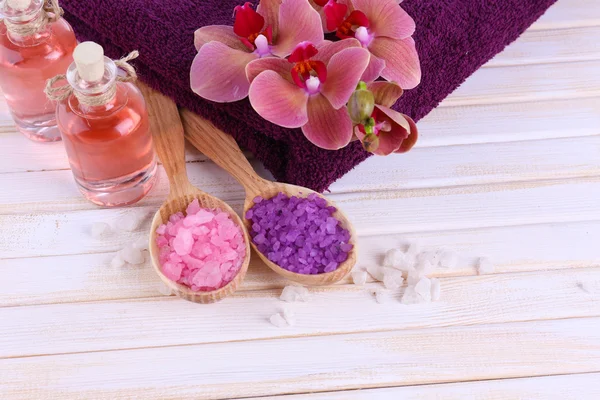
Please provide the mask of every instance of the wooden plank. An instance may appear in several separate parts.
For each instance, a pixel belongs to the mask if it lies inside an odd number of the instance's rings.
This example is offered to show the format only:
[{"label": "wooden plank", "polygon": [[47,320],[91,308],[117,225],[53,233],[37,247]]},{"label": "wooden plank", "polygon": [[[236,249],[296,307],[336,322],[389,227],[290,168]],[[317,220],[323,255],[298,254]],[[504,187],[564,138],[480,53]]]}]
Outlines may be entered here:
[{"label": "wooden plank", "polygon": [[[503,274],[486,276],[447,278],[441,280],[443,294],[440,302],[411,306],[400,304],[402,290],[386,292],[387,302],[379,305],[366,288],[353,285],[311,289],[312,297],[308,304],[287,304],[278,300],[280,290],[239,292],[231,298],[209,307],[203,307],[171,297],[133,301],[100,302],[0,308],[0,358],[5,358],[114,350],[172,346],[293,337],[330,335],[351,332],[368,332],[501,323],[540,320],[600,316],[600,268],[575,270],[560,270],[542,274],[536,273]],[[274,329],[267,319],[284,306],[295,312],[298,325],[284,329]],[[173,318],[177,318],[177,329],[173,329]],[[356,320],[359,315],[361,323],[357,325]],[[370,289],[381,286],[375,283]]]},{"label": "wooden plank", "polygon": [[413,400],[433,399],[454,400],[497,400],[516,399],[539,400],[597,400],[600,396],[600,374],[596,373],[588,374],[561,375],[530,378],[508,379],[473,382],[401,387],[308,394],[261,397],[253,397],[252,400],[386,400],[392,399]]},{"label": "wooden plank", "polygon": [[441,103],[439,107],[483,104],[516,103],[548,100],[553,99],[567,99],[596,97],[600,95],[600,74],[596,74],[600,67],[600,60],[573,62],[548,65],[543,64],[494,68],[483,68],[477,71],[468,79],[450,96]]},{"label": "wooden plank", "polygon": [[[600,220],[600,208],[597,203],[600,192],[600,176],[574,179],[490,184],[485,185],[414,189],[392,192],[348,193],[328,196],[342,208],[353,222],[359,236],[369,236],[416,232],[469,229],[497,226],[507,226],[592,220]],[[68,212],[56,212],[0,215],[0,226],[10,227],[10,232],[0,244],[0,258],[14,258],[106,252],[116,250],[148,229],[148,222],[156,210],[159,202],[151,197],[142,206],[132,209],[98,209]],[[123,215],[130,212],[142,213],[146,223],[136,233],[118,232],[104,240],[93,239],[89,233],[93,223],[103,221],[114,226]],[[242,198],[233,199],[226,195],[222,196],[237,212],[241,212]]]},{"label": "wooden plank", "polygon": [[598,4],[596,0],[561,0],[556,3],[536,22],[528,30],[547,30],[554,29],[558,30],[567,28],[593,26],[600,26],[600,10],[597,6]]},{"label": "wooden plank", "polygon": [[[454,146],[446,146],[438,148],[417,148],[408,154],[385,157],[372,157],[352,172],[333,184],[330,190],[334,193],[369,191],[403,190],[419,188],[486,184],[509,181],[513,182],[544,179],[560,179],[600,175],[600,135],[588,137],[556,139],[552,140]],[[21,212],[96,209],[97,207],[85,200],[76,188],[70,170],[0,174],[0,186],[11,189],[0,193],[0,213],[17,213]],[[188,165],[188,173],[192,182],[198,187],[224,199],[234,199],[242,197],[242,189],[233,178],[212,163],[201,162]],[[160,178],[156,188],[140,205],[158,205],[168,194],[168,181],[161,167]],[[15,204],[14,193],[19,193],[19,202]]]},{"label": "wooden plank", "polygon": [[[408,239],[422,241],[424,248],[435,249],[443,247],[454,249],[460,253],[459,267],[453,270],[435,270],[435,276],[467,276],[477,274],[474,267],[476,258],[482,256],[489,257],[496,265],[495,273],[548,270],[600,266],[600,253],[597,247],[597,239],[600,235],[600,221],[573,223],[554,223],[550,224],[451,231],[412,233]],[[159,281],[148,261],[144,266],[114,269],[108,266],[112,253],[100,253],[66,256],[0,260],[0,307],[10,306],[159,297],[157,286]],[[388,249],[404,245],[407,239],[404,235],[386,235],[382,236],[359,237],[360,248],[358,265],[362,267],[380,263],[382,256]],[[270,270],[254,257],[241,290],[264,290],[284,287],[288,282]],[[116,249],[125,242],[115,245]],[[565,245],[566,237],[570,245]],[[341,283],[350,283],[348,279]]]},{"label": "wooden plank", "polygon": [[[594,372],[600,371],[600,318],[588,318],[392,332],[355,334],[185,346],[8,359],[0,361],[4,376],[0,384],[0,397],[14,399],[81,397],[100,399],[126,398],[132,394],[142,399],[218,399],[273,395],[284,393],[298,393],[423,384]],[[152,328],[140,324],[138,334]],[[177,331],[178,321],[172,321],[170,326]]]},{"label": "wooden plank", "polygon": [[[595,38],[600,37],[600,25],[588,27],[570,28],[555,30],[528,30],[516,41],[487,63],[484,67],[497,67],[515,65],[524,65],[579,61],[600,60],[600,44]],[[550,69],[555,66],[545,66]]]}]

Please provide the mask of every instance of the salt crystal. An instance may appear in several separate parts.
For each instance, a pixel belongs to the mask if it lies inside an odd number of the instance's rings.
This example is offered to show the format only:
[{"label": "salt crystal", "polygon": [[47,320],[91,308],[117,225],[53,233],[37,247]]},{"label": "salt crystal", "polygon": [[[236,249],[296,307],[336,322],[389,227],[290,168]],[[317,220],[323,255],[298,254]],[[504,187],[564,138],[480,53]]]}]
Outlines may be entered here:
[{"label": "salt crystal", "polygon": [[291,327],[295,326],[296,324],[296,320],[295,313],[288,308],[286,306],[284,309],[283,307],[282,315],[287,324]]},{"label": "salt crystal", "polygon": [[271,324],[279,328],[286,327],[288,324],[283,316],[279,313],[272,315],[269,320],[270,320]]},{"label": "salt crystal", "polygon": [[143,253],[141,250],[137,249],[130,245],[128,245],[120,251],[120,255],[124,261],[130,264],[135,265],[139,265],[145,263],[145,258]]},{"label": "salt crystal", "polygon": [[386,289],[394,290],[399,288],[402,285],[403,281],[402,273],[399,271],[391,270],[387,270],[384,274],[383,283]]},{"label": "salt crystal", "polygon": [[160,282],[157,288],[158,292],[163,295],[166,296],[171,296],[173,292],[171,288],[166,285],[165,283],[161,282]]},{"label": "salt crystal", "polygon": [[387,301],[387,297],[384,291],[380,289],[375,289],[373,292],[373,294],[377,303],[381,304],[386,302]]},{"label": "salt crystal", "polygon": [[407,249],[406,254],[417,256],[421,251],[421,245],[419,241],[414,241],[410,243]]},{"label": "salt crystal", "polygon": [[100,239],[104,236],[110,233],[111,230],[110,225],[104,222],[97,222],[92,225],[91,230],[91,236],[95,239]]},{"label": "salt crystal", "polygon": [[415,269],[424,275],[427,275],[434,271],[435,269],[434,265],[427,261],[423,261],[418,263],[417,264],[415,268]]},{"label": "salt crystal", "polygon": [[356,270],[352,272],[352,279],[354,284],[359,285],[363,285],[366,283],[367,279],[367,272],[364,270]]},{"label": "salt crystal", "polygon": [[430,264],[434,267],[438,265],[440,261],[441,255],[439,252],[433,251],[425,251],[420,253],[417,257],[417,261],[418,263],[422,263],[426,262]]},{"label": "salt crystal", "polygon": [[395,268],[401,268],[404,263],[405,257],[404,253],[398,249],[391,249],[386,252],[383,263],[384,267]]},{"label": "salt crystal", "polygon": [[414,289],[416,294],[420,296],[425,302],[430,302],[432,299],[432,284],[430,279],[426,277],[424,277],[415,285]]},{"label": "salt crystal", "polygon": [[309,292],[307,288],[300,286],[295,286],[291,285],[285,287],[282,291],[280,296],[280,300],[287,302],[295,302],[300,301],[305,302],[309,300]]},{"label": "salt crystal", "polygon": [[367,272],[377,281],[383,281],[384,277],[384,272],[385,272],[384,268],[376,265],[369,265],[367,268]]},{"label": "salt crystal", "polygon": [[137,249],[143,250],[147,250],[149,248],[148,239],[146,236],[143,236],[139,238],[133,243],[133,247]]},{"label": "salt crystal", "polygon": [[439,279],[435,278],[431,278],[431,300],[433,301],[437,301],[440,299],[441,291],[441,285]]},{"label": "salt crystal", "polygon": [[415,286],[422,278],[426,277],[426,272],[422,269],[414,269],[408,273],[408,275],[407,282],[409,286]]},{"label": "salt crystal", "polygon": [[132,232],[137,230],[143,221],[146,215],[146,213],[139,210],[133,210],[128,212],[127,212],[118,219],[116,224],[117,228],[121,230],[126,231]]},{"label": "salt crystal", "polygon": [[483,258],[479,258],[477,268],[479,275],[488,274],[490,274],[494,272],[495,268],[494,264],[487,258],[485,257],[481,257]]},{"label": "salt crystal", "polygon": [[453,269],[457,267],[458,263],[458,256],[455,252],[450,250],[446,250],[441,253],[440,260],[440,266],[443,268]]},{"label": "salt crystal", "polygon": [[417,304],[423,302],[421,297],[416,293],[415,288],[414,286],[408,286],[405,290],[401,299],[401,303],[409,305],[410,304]]},{"label": "salt crystal", "polygon": [[125,264],[125,262],[121,256],[120,252],[119,252],[111,259],[110,265],[114,268],[119,268],[124,266]]}]

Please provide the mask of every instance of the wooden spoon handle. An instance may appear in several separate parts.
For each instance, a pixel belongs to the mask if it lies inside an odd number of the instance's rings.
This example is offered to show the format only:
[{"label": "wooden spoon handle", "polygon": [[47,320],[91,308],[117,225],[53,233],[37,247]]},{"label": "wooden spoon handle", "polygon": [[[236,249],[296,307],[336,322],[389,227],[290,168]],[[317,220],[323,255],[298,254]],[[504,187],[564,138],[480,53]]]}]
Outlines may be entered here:
[{"label": "wooden spoon handle", "polygon": [[151,130],[156,151],[164,167],[170,183],[170,197],[178,197],[186,194],[189,190],[191,185],[187,176],[185,158],[185,142],[182,124],[176,104],[169,98],[141,83],[140,88],[144,95],[147,105]]},{"label": "wooden spoon handle", "polygon": [[256,193],[260,193],[265,184],[264,180],[258,176],[233,138],[217,128],[210,122],[190,111],[185,109],[181,111],[181,117],[184,126],[185,136],[196,148],[233,176],[245,188],[247,192]]}]

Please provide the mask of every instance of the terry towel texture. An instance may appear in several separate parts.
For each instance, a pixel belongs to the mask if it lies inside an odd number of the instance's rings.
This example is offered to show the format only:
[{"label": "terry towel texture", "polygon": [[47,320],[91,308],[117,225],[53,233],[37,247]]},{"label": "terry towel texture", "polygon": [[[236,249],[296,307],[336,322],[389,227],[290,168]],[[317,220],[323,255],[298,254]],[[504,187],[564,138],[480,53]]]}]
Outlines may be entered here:
[{"label": "terry towel texture", "polygon": [[[262,119],[253,110],[247,100],[228,104],[218,104],[203,100],[194,94],[189,87],[189,70],[196,51],[193,43],[195,30],[201,26],[216,24],[233,25],[232,11],[235,5],[243,4],[245,0],[62,0],[66,18],[73,26],[80,40],[93,40],[103,45],[108,56],[118,59],[133,49],[140,50],[140,58],[134,62],[143,81],[175,99],[179,105],[190,109],[213,122],[216,126],[233,135],[241,146],[253,152],[279,180],[322,191],[369,156],[356,141],[346,148],[335,152],[318,149],[307,141],[299,130],[290,130],[273,125]],[[422,84],[415,89],[407,91],[396,105],[396,109],[418,120],[425,116],[477,69],[515,39],[557,0],[406,0],[401,5],[416,21],[417,28],[414,36],[421,59],[423,73]],[[394,161],[403,163],[402,155],[395,155]]]}]

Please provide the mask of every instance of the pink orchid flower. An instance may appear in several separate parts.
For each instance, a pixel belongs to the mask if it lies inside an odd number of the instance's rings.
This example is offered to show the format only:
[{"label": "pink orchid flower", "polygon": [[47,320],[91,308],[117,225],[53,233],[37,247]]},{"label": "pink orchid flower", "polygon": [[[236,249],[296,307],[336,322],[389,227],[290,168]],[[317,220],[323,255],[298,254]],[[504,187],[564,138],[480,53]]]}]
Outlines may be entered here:
[{"label": "pink orchid flower", "polygon": [[326,19],[326,25],[329,31],[335,30],[337,35],[340,39],[355,38],[371,53],[371,61],[362,79],[367,82],[375,80],[380,76],[389,81],[397,82],[402,88],[411,89],[417,86],[421,80],[421,72],[418,54],[415,47],[415,43],[411,36],[415,30],[415,22],[399,5],[399,0],[312,0],[318,9],[323,4],[321,13]]},{"label": "pink orchid flower", "polygon": [[[410,150],[415,144],[418,138],[418,131],[415,123],[411,118],[392,109],[391,108],[402,94],[402,90],[399,85],[394,83],[378,81],[367,84],[367,88],[373,93],[375,102],[375,107],[371,116],[372,120],[373,133],[378,139],[378,146],[372,153],[379,155],[384,156],[394,153],[404,153]],[[367,137],[365,126],[361,124],[355,127],[355,133],[357,137],[364,144]]]},{"label": "pink orchid flower", "polygon": [[335,42],[326,42],[318,47],[306,42],[297,46],[288,60],[265,58],[251,62],[247,67],[247,75],[250,82],[249,98],[253,107],[261,117],[275,124],[289,128],[301,128],[307,139],[317,146],[329,150],[336,150],[346,146],[353,137],[353,125],[345,106],[369,62],[369,53],[354,39]]},{"label": "pink orchid flower", "polygon": [[192,91],[209,100],[222,103],[238,101],[248,96],[249,85],[245,71],[246,67],[251,61],[265,57],[286,57],[290,55],[297,44],[304,41],[310,41],[317,44],[323,41],[322,23],[318,12],[313,9],[307,1],[289,0],[262,0],[255,11],[249,2],[235,8],[235,22],[233,27],[220,25],[206,26],[195,31],[195,43],[198,53],[192,64],[190,78]]}]

